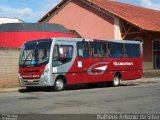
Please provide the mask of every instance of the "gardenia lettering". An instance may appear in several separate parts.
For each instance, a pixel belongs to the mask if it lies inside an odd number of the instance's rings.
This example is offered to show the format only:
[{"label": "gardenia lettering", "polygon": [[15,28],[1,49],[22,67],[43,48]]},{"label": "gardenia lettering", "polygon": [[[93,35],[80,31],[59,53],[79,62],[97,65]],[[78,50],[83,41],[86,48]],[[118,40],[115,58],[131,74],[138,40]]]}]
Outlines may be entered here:
[{"label": "gardenia lettering", "polygon": [[131,62],[114,62],[114,64],[113,62],[114,66],[133,66],[133,63]]}]

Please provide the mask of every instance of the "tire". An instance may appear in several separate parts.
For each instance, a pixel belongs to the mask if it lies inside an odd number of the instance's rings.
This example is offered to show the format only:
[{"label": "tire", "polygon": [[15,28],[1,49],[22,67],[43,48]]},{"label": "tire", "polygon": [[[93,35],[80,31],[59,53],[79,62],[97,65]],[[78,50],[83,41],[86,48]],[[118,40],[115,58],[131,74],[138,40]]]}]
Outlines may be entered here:
[{"label": "tire", "polygon": [[64,80],[65,79],[59,78],[57,78],[54,85],[54,90],[57,91],[63,91],[65,88],[66,84]]},{"label": "tire", "polygon": [[120,84],[121,79],[119,75],[115,75],[113,80],[112,83],[113,88],[114,87],[118,87]]}]

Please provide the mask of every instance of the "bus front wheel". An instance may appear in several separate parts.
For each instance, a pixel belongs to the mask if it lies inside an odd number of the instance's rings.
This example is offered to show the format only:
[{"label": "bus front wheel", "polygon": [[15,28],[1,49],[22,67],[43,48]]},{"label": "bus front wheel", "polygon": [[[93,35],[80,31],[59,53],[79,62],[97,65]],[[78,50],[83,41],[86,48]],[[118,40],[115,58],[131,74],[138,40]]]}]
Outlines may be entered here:
[{"label": "bus front wheel", "polygon": [[65,88],[65,83],[64,79],[60,78],[57,78],[54,85],[54,90],[57,91],[63,91]]},{"label": "bus front wheel", "polygon": [[115,75],[113,80],[112,83],[113,88],[114,87],[118,87],[120,84],[121,79],[119,75]]}]

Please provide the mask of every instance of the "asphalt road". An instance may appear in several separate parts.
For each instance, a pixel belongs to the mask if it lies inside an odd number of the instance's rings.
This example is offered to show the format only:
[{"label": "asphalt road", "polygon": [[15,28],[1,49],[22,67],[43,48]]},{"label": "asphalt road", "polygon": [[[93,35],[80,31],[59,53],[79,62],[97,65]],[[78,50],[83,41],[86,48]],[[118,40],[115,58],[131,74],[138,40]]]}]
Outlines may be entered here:
[{"label": "asphalt road", "polygon": [[102,113],[100,114],[107,113],[160,113],[160,82],[156,82],[158,83],[148,83],[146,84],[142,83],[140,84],[122,85],[121,86],[116,88],[112,87],[105,86],[105,87],[100,86],[97,88],[90,88],[83,86],[71,88],[68,90],[60,92],[54,92],[47,89],[48,90],[41,89],[34,92],[28,92],[24,90],[21,90],[21,92],[0,93],[0,113],[8,113],[19,114],[28,113],[26,114],[34,113],[51,114],[55,113],[70,114],[95,114]]}]

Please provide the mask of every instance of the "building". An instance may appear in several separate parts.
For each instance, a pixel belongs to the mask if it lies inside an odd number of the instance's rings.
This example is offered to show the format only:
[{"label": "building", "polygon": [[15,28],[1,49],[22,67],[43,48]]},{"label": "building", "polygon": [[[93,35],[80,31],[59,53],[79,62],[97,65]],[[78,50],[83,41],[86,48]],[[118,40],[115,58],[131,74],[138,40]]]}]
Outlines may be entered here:
[{"label": "building", "polygon": [[148,70],[151,69],[160,69],[160,11],[144,8],[128,4],[121,3],[108,0],[63,0],[55,7],[39,20],[39,22],[58,23],[63,25],[69,29],[71,30],[75,30],[81,37],[93,38],[112,39],[120,39],[139,40],[144,42],[144,69]]},{"label": "building", "polygon": [[9,23],[7,24],[1,24],[0,27],[0,57],[1,55],[0,64],[0,88],[5,87],[10,87],[10,86],[14,87],[14,85],[18,86],[18,81],[17,77],[18,71],[18,62],[20,53],[20,49],[25,42],[32,40],[44,38],[59,37],[75,37],[71,32],[61,25],[57,24],[51,24],[43,23],[45,24],[39,23]]},{"label": "building", "polygon": [[11,23],[23,23],[25,22],[17,18],[10,18],[4,17],[0,17],[0,24]]},{"label": "building", "polygon": [[40,39],[44,38],[57,37],[75,37],[72,33],[63,26],[58,24],[54,24],[40,23],[10,23],[6,24],[1,24],[0,27],[0,47],[7,48],[21,48],[25,42],[29,41],[30,40]]}]

